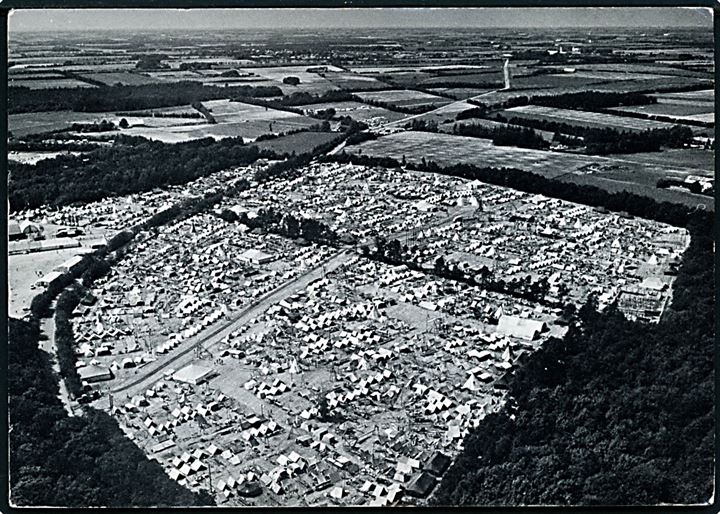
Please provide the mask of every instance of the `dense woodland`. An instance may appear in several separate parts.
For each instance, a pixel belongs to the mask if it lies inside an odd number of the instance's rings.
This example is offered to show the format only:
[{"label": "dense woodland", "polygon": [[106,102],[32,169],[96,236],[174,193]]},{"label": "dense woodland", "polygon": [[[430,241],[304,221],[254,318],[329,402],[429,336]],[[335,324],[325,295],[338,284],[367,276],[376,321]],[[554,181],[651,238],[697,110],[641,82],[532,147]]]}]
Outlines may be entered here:
[{"label": "dense woodland", "polygon": [[592,301],[579,311],[579,327],[572,327],[564,338],[550,340],[509,378],[511,405],[499,413],[490,415],[466,438],[464,450],[442,480],[433,501],[436,505],[569,504],[639,505],[707,502],[713,493],[714,417],[713,398],[714,292],[712,227],[708,224],[692,225],[693,238],[676,281],[672,307],[658,326],[629,321],[614,308],[598,314]]},{"label": "dense woodland", "polygon": [[170,479],[158,463],[148,460],[144,453],[124,435],[114,419],[100,411],[88,409],[85,416],[69,417],[58,398],[57,378],[53,375],[47,355],[38,349],[39,331],[36,321],[28,322],[10,318],[8,340],[8,386],[10,473],[11,501],[17,505],[39,505],[75,507],[100,506],[123,507],[134,506],[191,506],[212,504],[212,498],[206,493],[194,494]]},{"label": "dense woodland", "polygon": [[8,114],[33,112],[70,110],[80,112],[129,111],[191,104],[199,101],[229,98],[239,99],[278,96],[283,94],[278,86],[259,86],[255,87],[246,85],[224,87],[206,86],[192,80],[172,83],[159,83],[133,86],[125,85],[115,85],[84,88],[32,89],[24,87],[9,87],[8,92]]},{"label": "dense woodland", "polygon": [[34,165],[10,163],[9,200],[11,212],[46,205],[60,206],[76,202],[92,202],[107,197],[148,191],[158,187],[185,183],[221,170],[252,163],[267,152],[260,152],[256,147],[244,145],[241,138],[228,138],[217,141],[209,138],[174,145],[132,137],[122,136],[111,146],[97,149],[88,154],[76,156],[66,155],[41,161]]}]

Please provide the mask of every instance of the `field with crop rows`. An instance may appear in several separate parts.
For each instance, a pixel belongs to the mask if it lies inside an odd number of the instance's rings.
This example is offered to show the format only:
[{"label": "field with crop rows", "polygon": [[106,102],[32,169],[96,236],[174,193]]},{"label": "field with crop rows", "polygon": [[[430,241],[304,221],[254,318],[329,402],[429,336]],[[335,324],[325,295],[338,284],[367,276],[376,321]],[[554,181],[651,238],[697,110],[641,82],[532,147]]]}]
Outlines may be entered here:
[{"label": "field with crop rows", "polygon": [[616,128],[634,131],[642,131],[650,129],[657,129],[670,128],[673,124],[649,120],[623,117],[606,114],[531,105],[510,108],[501,113],[509,120],[513,117],[542,120],[570,124],[577,126],[599,128]]}]

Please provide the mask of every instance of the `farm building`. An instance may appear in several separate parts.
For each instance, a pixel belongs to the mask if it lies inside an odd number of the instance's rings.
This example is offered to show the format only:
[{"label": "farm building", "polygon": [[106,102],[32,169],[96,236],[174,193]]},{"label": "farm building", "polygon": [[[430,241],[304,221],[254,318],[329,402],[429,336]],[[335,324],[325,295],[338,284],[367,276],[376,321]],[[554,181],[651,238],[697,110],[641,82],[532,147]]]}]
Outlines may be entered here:
[{"label": "farm building", "polygon": [[191,364],[178,371],[172,376],[174,380],[181,382],[197,385],[208,379],[213,370],[209,368],[195,364]]},{"label": "farm building", "polygon": [[497,333],[508,336],[524,339],[531,341],[536,339],[541,333],[548,329],[544,322],[514,316],[502,315],[498,322]]}]

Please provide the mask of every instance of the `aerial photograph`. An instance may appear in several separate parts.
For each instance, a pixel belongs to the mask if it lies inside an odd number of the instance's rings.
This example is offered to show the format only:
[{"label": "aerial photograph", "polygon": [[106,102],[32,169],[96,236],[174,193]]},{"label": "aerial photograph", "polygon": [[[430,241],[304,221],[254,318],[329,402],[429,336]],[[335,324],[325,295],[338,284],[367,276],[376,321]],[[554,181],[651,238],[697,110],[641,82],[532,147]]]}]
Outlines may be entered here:
[{"label": "aerial photograph", "polygon": [[641,8],[74,9],[11,10],[4,6],[8,29],[7,96],[7,463],[3,504],[14,512],[29,507],[267,507],[711,506],[715,501],[715,123],[713,10],[706,8],[651,7]]}]

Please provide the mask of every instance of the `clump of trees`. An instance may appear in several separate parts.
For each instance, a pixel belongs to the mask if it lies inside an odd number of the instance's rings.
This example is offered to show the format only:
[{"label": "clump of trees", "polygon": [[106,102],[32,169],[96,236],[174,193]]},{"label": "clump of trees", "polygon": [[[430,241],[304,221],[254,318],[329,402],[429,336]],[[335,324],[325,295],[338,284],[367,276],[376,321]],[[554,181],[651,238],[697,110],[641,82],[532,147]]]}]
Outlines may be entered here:
[{"label": "clump of trees", "polygon": [[136,69],[141,70],[147,70],[168,69],[170,66],[163,62],[163,61],[168,59],[168,55],[164,54],[147,54],[139,56],[138,61],[136,64]]},{"label": "clump of trees", "polygon": [[[69,129],[74,132],[89,133],[105,132],[117,130],[116,125],[111,121],[103,120],[97,123],[73,123]],[[122,127],[122,119],[120,124],[122,128],[127,128],[127,121],[123,118],[125,122],[125,127]]]},{"label": "clump of trees", "polygon": [[288,77],[284,77],[282,82],[285,84],[290,85],[296,86],[300,84],[300,80],[298,77],[294,76],[286,76]]},{"label": "clump of trees", "polygon": [[545,150],[551,145],[539,134],[532,129],[527,127],[523,127],[506,125],[501,125],[493,127],[487,127],[477,124],[453,124],[453,134],[465,136],[491,139],[495,146],[514,146],[524,148]]},{"label": "clump of trees", "polygon": [[714,375],[713,364],[714,330],[713,245],[711,223],[691,223],[692,240],[676,280],[673,301],[665,318],[657,325],[629,321],[614,307],[599,314],[593,300],[580,309],[565,338],[549,340],[508,379],[511,404],[499,413],[489,415],[466,438],[463,451],[445,475],[432,501],[436,505],[511,505],[534,504],[580,505],[639,505],[707,503],[713,493],[714,451]]}]

